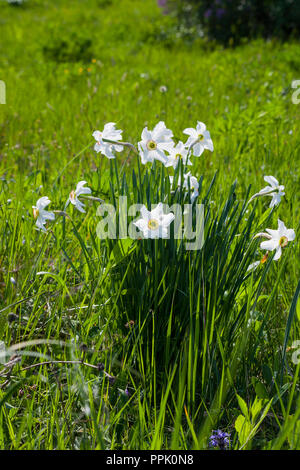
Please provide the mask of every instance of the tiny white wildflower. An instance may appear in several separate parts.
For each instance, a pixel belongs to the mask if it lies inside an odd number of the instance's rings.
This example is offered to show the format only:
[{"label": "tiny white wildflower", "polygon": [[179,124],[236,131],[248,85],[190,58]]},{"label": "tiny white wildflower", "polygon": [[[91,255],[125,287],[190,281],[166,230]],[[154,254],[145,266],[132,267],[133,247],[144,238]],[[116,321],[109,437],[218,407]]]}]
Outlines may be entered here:
[{"label": "tiny white wildflower", "polygon": [[108,158],[111,159],[115,158],[114,151],[121,152],[124,146],[104,141],[106,139],[112,141],[117,142],[122,139],[122,131],[115,128],[116,123],[110,122],[105,125],[103,131],[101,132],[98,130],[94,131],[92,134],[96,141],[94,149],[98,154],[100,152]]},{"label": "tiny white wildflower", "polygon": [[195,156],[200,156],[206,148],[207,149],[213,152],[214,148],[213,143],[211,138],[210,133],[206,128],[205,124],[199,121],[198,120],[196,128],[187,128],[182,132],[190,136],[189,137],[185,145],[187,147],[190,149],[192,147],[194,157]]},{"label": "tiny white wildflower", "polygon": [[168,228],[172,221],[174,220],[175,216],[172,212],[165,214],[163,212],[163,204],[160,202],[154,210],[150,211],[144,206],[140,210],[142,218],[133,223],[143,234],[144,238],[168,238]]},{"label": "tiny white wildflower", "polygon": [[32,206],[34,219],[36,219],[36,226],[43,231],[46,232],[45,226],[44,226],[47,220],[55,220],[55,214],[44,209],[51,203],[51,202],[48,197],[44,196],[37,200],[36,206]]}]

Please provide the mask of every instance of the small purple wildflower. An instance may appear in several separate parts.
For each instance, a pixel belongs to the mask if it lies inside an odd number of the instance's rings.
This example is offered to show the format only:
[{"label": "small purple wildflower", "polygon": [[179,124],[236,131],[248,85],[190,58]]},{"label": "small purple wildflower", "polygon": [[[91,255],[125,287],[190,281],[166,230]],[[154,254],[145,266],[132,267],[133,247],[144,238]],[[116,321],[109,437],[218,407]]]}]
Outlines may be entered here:
[{"label": "small purple wildflower", "polygon": [[222,450],[224,450],[229,447],[230,442],[229,439],[229,434],[220,430],[215,430],[217,431],[212,431],[212,434],[209,439],[209,443],[210,447],[217,447]]},{"label": "small purple wildflower", "polygon": [[221,19],[222,17],[223,15],[224,17],[225,11],[223,8],[218,8],[216,11],[216,15],[217,19]]},{"label": "small purple wildflower", "polygon": [[157,0],[157,3],[159,7],[165,7],[167,3],[168,0]]},{"label": "small purple wildflower", "polygon": [[204,12],[204,17],[206,18],[210,18],[212,14],[212,9],[210,8],[208,9]]}]

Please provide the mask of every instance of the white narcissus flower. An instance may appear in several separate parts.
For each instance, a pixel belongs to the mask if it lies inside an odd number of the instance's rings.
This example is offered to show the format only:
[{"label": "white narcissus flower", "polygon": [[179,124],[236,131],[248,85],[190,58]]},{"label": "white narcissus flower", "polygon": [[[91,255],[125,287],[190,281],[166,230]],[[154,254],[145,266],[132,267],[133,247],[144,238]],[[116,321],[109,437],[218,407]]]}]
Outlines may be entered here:
[{"label": "white narcissus flower", "polygon": [[154,210],[150,211],[143,205],[140,211],[142,218],[132,223],[143,233],[144,238],[168,238],[168,228],[171,223],[175,219],[175,215],[171,212],[167,214],[164,214],[163,209],[163,204],[160,202]]},{"label": "white narcissus flower", "polygon": [[212,151],[214,150],[213,143],[211,138],[210,133],[206,128],[205,124],[199,121],[198,120],[196,128],[187,128],[182,132],[190,136],[189,137],[185,145],[185,146],[192,149],[193,155],[198,157],[202,154],[205,149]]},{"label": "white narcissus flower", "polygon": [[78,199],[79,196],[83,194],[91,194],[91,189],[83,186],[88,183],[85,181],[81,181],[77,184],[75,192],[73,189],[71,193],[70,193],[68,202],[71,202],[80,212],[85,213],[84,207],[85,207],[83,203]]},{"label": "white narcissus flower", "polygon": [[170,152],[174,145],[172,138],[173,134],[171,130],[167,129],[164,122],[160,121],[154,128],[152,131],[149,131],[147,127],[144,128],[141,135],[142,140],[138,143],[138,147],[141,158],[142,163],[144,164],[158,160],[165,164],[168,162],[168,158],[164,151]]},{"label": "white narcissus flower", "polygon": [[262,236],[269,239],[267,241],[263,241],[260,245],[260,248],[266,250],[270,251],[277,250],[273,259],[278,260],[282,253],[282,248],[286,246],[289,242],[294,240],[296,236],[294,229],[287,229],[282,221],[278,219],[278,230],[265,229],[267,233],[262,233],[257,235]]},{"label": "white narcissus flower", "polygon": [[122,130],[117,130],[115,127],[116,123],[110,122],[105,125],[103,131],[101,132],[97,130],[92,133],[93,137],[95,138],[96,142],[94,149],[97,153],[101,152],[103,154],[108,158],[111,159],[115,158],[114,151],[121,152],[124,146],[104,141],[106,139],[112,141],[117,142],[122,139]]},{"label": "white narcissus flower", "polygon": [[173,166],[174,169],[176,169],[180,160],[182,160],[183,164],[192,165],[192,163],[188,157],[188,151],[184,145],[181,141],[179,141],[176,146],[175,146],[169,150],[169,154],[167,162],[165,165],[167,167]]},{"label": "white narcissus flower", "polygon": [[[187,172],[189,173],[184,174],[184,181],[182,185],[184,189],[188,190],[189,188],[194,190],[191,196],[191,201],[193,204],[193,201],[197,198],[199,194],[198,189],[199,191],[199,184],[197,178],[191,175],[191,172]],[[179,175],[178,181],[177,183],[178,187],[181,187],[181,176]],[[174,178],[173,176],[169,176],[169,178],[172,185],[173,183]]]},{"label": "white narcissus flower", "polygon": [[264,188],[257,193],[252,196],[249,201],[250,202],[254,199],[261,196],[270,196],[272,197],[271,202],[269,207],[271,208],[279,204],[281,200],[282,196],[286,195],[285,194],[283,185],[279,185],[278,180],[274,177],[270,175],[271,176],[264,176],[264,180],[270,185]]},{"label": "white narcissus flower", "polygon": [[47,220],[55,220],[55,214],[46,210],[45,211],[45,207],[49,205],[51,202],[48,197],[42,197],[37,201],[36,206],[32,206],[34,219],[36,219],[36,226],[40,229],[46,232],[46,230],[44,226]]},{"label": "white narcissus flower", "polygon": [[269,207],[271,208],[279,204],[281,200],[281,197],[285,195],[285,192],[283,192],[284,188],[284,186],[279,184],[278,180],[274,177],[270,175],[271,176],[264,176],[264,180],[271,186],[267,186],[260,191],[256,196],[267,195],[272,197],[272,199]]}]

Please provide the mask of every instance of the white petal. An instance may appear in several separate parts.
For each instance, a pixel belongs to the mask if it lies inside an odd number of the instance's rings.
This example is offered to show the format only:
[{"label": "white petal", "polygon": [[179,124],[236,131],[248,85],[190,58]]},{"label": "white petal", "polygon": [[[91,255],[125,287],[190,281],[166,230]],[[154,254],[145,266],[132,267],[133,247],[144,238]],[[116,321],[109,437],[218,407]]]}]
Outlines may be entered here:
[{"label": "white petal", "polygon": [[139,152],[141,159],[142,164],[145,164],[149,162],[153,162],[154,158],[153,157],[153,152],[149,152],[148,149],[142,149],[144,148],[140,145],[138,145],[139,151]]},{"label": "white petal", "polygon": [[266,250],[271,251],[278,247],[278,242],[275,240],[271,239],[271,240],[264,241],[260,244],[260,248]]},{"label": "white petal", "polygon": [[100,141],[101,137],[101,133],[98,129],[97,131],[94,131],[92,135],[95,139],[96,141]]},{"label": "white petal", "polygon": [[49,205],[51,201],[50,200],[48,197],[44,196],[44,197],[39,198],[36,204],[37,209],[40,211],[42,210]]},{"label": "white petal", "polygon": [[[198,134],[196,130],[197,129],[191,128],[187,128],[183,130],[183,133],[188,135],[195,140],[198,138]],[[189,137],[188,141],[190,139]]]},{"label": "white petal", "polygon": [[154,230],[150,230],[150,229],[144,232],[145,239],[146,238],[154,239],[161,238],[161,231],[160,229]]},{"label": "white petal", "polygon": [[46,231],[45,226],[44,228],[45,220],[39,217],[38,217],[36,222],[36,226],[44,231]]},{"label": "white petal", "polygon": [[145,232],[143,231],[147,230],[147,222],[143,219],[138,219],[137,221],[133,222],[133,226],[134,224],[140,231]]},{"label": "white petal", "polygon": [[271,236],[274,239],[279,240],[280,236],[278,232],[278,230],[266,229],[266,233],[267,231]]},{"label": "white petal", "polygon": [[211,138],[210,135],[209,131],[205,131],[204,134],[205,140],[204,144],[205,148],[206,148],[211,151],[215,150],[214,149],[213,143]]},{"label": "white petal", "polygon": [[187,154],[187,150],[186,150],[185,146],[182,141],[179,141],[175,147],[174,146],[174,150],[176,150],[176,153],[181,153],[179,154],[185,155]]},{"label": "white petal", "polygon": [[75,192],[76,196],[78,196],[82,194],[90,194],[92,192],[90,188],[86,187],[83,186],[88,183],[85,181],[81,181],[77,184]]},{"label": "white petal", "polygon": [[191,203],[193,203],[195,199],[199,196],[199,193],[196,189],[196,192],[195,190],[191,196]]},{"label": "white petal", "polygon": [[164,122],[162,121],[161,121],[154,127],[153,132],[153,137],[156,142],[158,142],[169,141],[173,136],[173,132],[169,129],[167,129]]},{"label": "white petal", "polygon": [[52,221],[55,220],[55,214],[52,212],[44,211],[43,210],[42,215],[45,219],[52,220]]},{"label": "white petal", "polygon": [[150,218],[159,219],[163,214],[163,205],[161,201],[156,207],[156,208],[152,210],[150,214]]},{"label": "white petal", "polygon": [[87,212],[83,209],[84,205],[81,201],[77,200],[76,201],[75,206],[77,209],[79,211],[83,213]]},{"label": "white petal", "polygon": [[287,230],[285,225],[284,222],[282,222],[279,218],[278,220],[278,231],[280,236],[284,235],[286,230]]},{"label": "white petal", "polygon": [[109,140],[114,140],[116,141],[122,139],[122,132],[124,131],[116,129],[115,126],[116,124],[112,122],[105,124],[102,137],[105,139],[105,138]]},{"label": "white petal", "polygon": [[174,142],[172,141],[167,142],[163,141],[164,142],[158,142],[157,147],[158,149],[162,151],[165,150],[169,152],[171,152],[173,150],[174,146]]},{"label": "white petal", "polygon": [[278,180],[274,177],[270,175],[271,176],[264,176],[264,180],[272,186],[273,188],[278,186]]},{"label": "white petal", "polygon": [[124,147],[121,145],[112,145],[113,152],[114,151],[120,152],[123,151]]},{"label": "white petal", "polygon": [[198,135],[200,134],[204,134],[206,130],[206,126],[203,122],[197,121],[197,123],[196,130]]},{"label": "white petal", "polygon": [[164,121],[159,121],[155,126],[153,130],[153,132],[158,132],[158,133],[162,132],[167,129],[165,124]]},{"label": "white petal", "polygon": [[110,159],[114,159],[115,157],[115,156],[112,152],[112,145],[106,144],[108,145],[104,145],[101,151],[106,157]]},{"label": "white petal", "polygon": [[170,214],[163,215],[162,220],[161,218],[161,223],[162,227],[168,227],[172,222],[175,218],[175,215],[172,213],[168,213]]},{"label": "white petal", "polygon": [[274,258],[272,259],[276,261],[281,257],[282,251],[281,246],[279,246],[276,248],[276,252]]},{"label": "white petal", "polygon": [[165,162],[165,167],[169,167],[171,166],[175,169],[177,168],[179,161],[179,159],[172,157],[168,157],[168,159],[166,163]]},{"label": "white petal", "polygon": [[287,237],[288,241],[293,241],[296,237],[295,231],[292,229],[287,229],[285,233],[286,237]]},{"label": "white petal", "polygon": [[98,153],[102,151],[103,145],[102,145],[97,142],[94,146],[94,150]]},{"label": "white petal", "polygon": [[266,186],[266,187],[260,190],[258,194],[261,195],[265,195],[263,194],[269,193],[275,189],[270,186]]},{"label": "white petal", "polygon": [[199,186],[197,178],[193,176],[190,176],[190,187],[196,189],[194,190],[198,190]]},{"label": "white petal", "polygon": [[152,139],[152,135],[151,132],[147,129],[149,128],[145,127],[142,132],[141,137],[144,142],[148,142],[150,140],[154,140]]},{"label": "white petal", "polygon": [[199,157],[203,153],[204,149],[204,148],[202,144],[198,142],[199,143],[196,143],[193,147],[193,152],[194,156]]},{"label": "white petal", "polygon": [[153,158],[160,161],[165,164],[166,163],[168,162],[168,158],[167,155],[165,155],[163,151],[158,148],[157,149],[153,151],[149,151],[149,154],[152,154],[152,158]]},{"label": "white petal", "polygon": [[142,218],[146,220],[147,222],[151,217],[151,212],[149,211],[148,210],[145,205],[143,205],[140,210],[140,211]]},{"label": "white petal", "polygon": [[271,193],[272,199],[270,203],[270,206],[269,207],[271,208],[279,204],[281,200],[281,196],[277,193],[273,193],[272,195]]},{"label": "white petal", "polygon": [[194,137],[190,136],[187,140],[184,145],[188,152],[190,149],[190,147],[198,140]]},{"label": "white petal", "polygon": [[169,238],[169,233],[167,228],[165,227],[160,227],[159,234],[159,238]]}]

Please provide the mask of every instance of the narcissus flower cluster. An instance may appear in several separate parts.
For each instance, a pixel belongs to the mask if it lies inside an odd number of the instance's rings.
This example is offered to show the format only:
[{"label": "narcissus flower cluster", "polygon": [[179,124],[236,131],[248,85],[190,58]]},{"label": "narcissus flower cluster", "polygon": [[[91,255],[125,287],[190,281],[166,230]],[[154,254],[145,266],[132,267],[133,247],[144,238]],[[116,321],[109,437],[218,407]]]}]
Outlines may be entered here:
[{"label": "narcissus flower cluster", "polygon": [[[172,130],[168,129],[163,121],[159,121],[151,131],[146,125],[141,134],[141,140],[138,142],[136,151],[140,156],[142,164],[153,163],[155,159],[160,162],[166,167],[171,167],[175,170],[181,160],[184,167],[192,165],[191,156],[200,157],[206,148],[212,152],[214,148],[210,134],[203,122],[198,121],[195,128],[188,128],[184,129],[183,133],[189,136],[184,144],[180,139],[176,144]],[[115,123],[110,122],[105,125],[102,132],[98,131],[93,132],[93,136],[96,141],[94,148],[97,153],[100,152],[108,158],[115,158],[115,151],[121,151],[123,148],[120,141],[122,137],[122,131],[115,128]],[[143,234],[144,238],[164,238],[167,232],[164,224],[156,226],[156,222],[152,222],[148,225],[146,214],[147,209],[144,207],[141,212],[142,217],[136,225],[140,229]],[[187,190],[193,190],[191,197],[192,204],[197,197],[199,185],[196,177],[189,172],[184,174],[184,180],[182,184],[180,176],[178,182],[178,187]],[[158,210],[162,211],[162,206],[158,205]],[[171,185],[173,182],[173,176],[170,176]],[[124,145],[133,145],[123,142]],[[173,219],[169,219],[171,224]]]},{"label": "narcissus flower cluster", "polygon": [[[199,194],[199,184],[197,178],[190,171],[186,172],[186,168],[193,165],[192,157],[200,157],[205,150],[214,151],[214,146],[210,134],[203,122],[197,121],[196,128],[185,128],[182,133],[188,136],[186,143],[180,140],[176,141],[172,130],[168,129],[163,121],[159,121],[151,131],[147,126],[142,130],[141,138],[136,147],[130,143],[121,141],[123,131],[117,128],[114,122],[106,123],[102,131],[97,130],[92,133],[95,140],[94,150],[110,159],[116,158],[116,152],[120,152],[126,147],[133,149],[140,157],[142,164],[153,163],[155,159],[160,162],[166,167],[175,170],[181,161],[183,167],[183,173],[177,175],[177,187],[181,190],[191,191],[191,204],[195,201]],[[165,214],[163,210],[163,205],[161,201],[151,212],[143,205],[141,211],[141,218],[133,223],[140,231],[144,238],[168,238],[168,229],[175,217],[172,212]],[[278,218],[278,230],[268,229],[264,232],[259,233],[253,238],[260,237],[267,238],[260,245],[260,249],[268,251],[261,261],[256,261],[249,266],[248,270],[255,268],[260,264],[266,261],[269,252],[275,251],[274,260],[278,260],[281,256],[283,248],[296,237],[294,229],[287,229],[282,221]],[[285,194],[284,188],[274,176],[268,175],[263,177],[268,185],[252,196],[248,203],[259,197],[270,196],[271,200],[269,207],[273,210],[278,205]],[[33,213],[37,228],[45,232],[46,222],[55,220],[55,213],[60,211],[49,212],[45,209],[51,202],[49,198],[45,196],[39,199],[33,209]],[[81,213],[85,213],[85,205],[79,198],[83,196],[100,201],[100,199],[89,196],[92,192],[83,179],[77,183],[76,188],[71,191],[65,206],[65,211],[70,203]],[[169,175],[170,182],[173,187],[175,180],[175,175]]]}]

